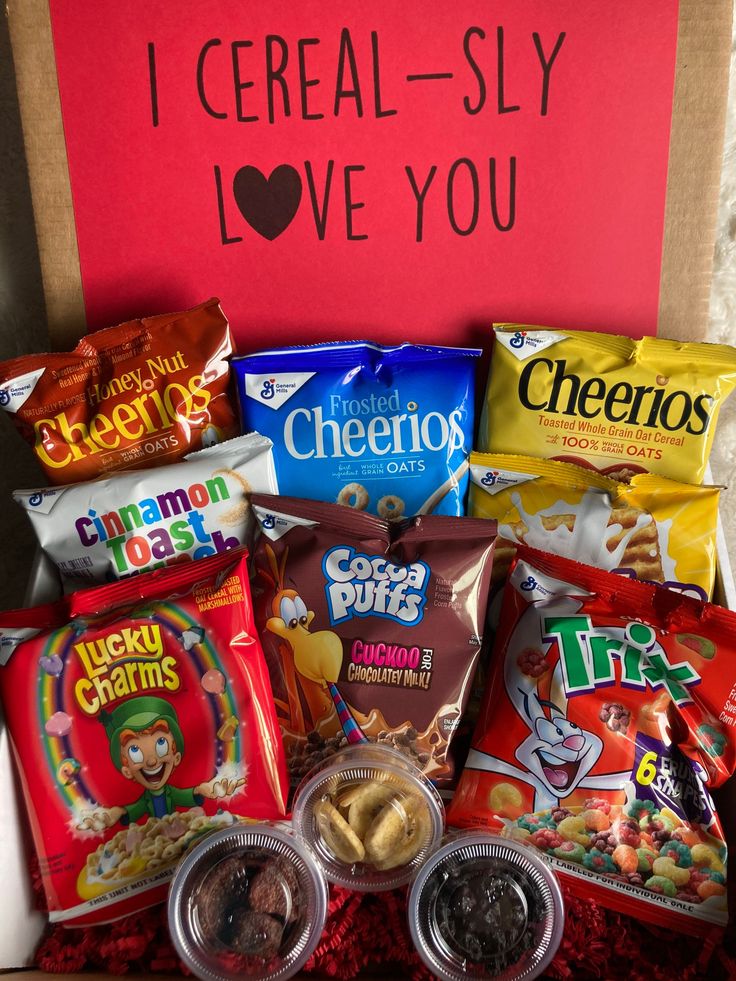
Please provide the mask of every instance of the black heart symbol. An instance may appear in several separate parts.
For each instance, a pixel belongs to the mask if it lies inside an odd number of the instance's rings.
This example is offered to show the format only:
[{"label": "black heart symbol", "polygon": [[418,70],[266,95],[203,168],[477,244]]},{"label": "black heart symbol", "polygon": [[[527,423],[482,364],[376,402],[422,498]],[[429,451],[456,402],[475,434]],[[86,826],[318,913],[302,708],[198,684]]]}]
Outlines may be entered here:
[{"label": "black heart symbol", "polygon": [[248,165],[239,169],[235,175],[233,182],[234,197],[242,215],[251,227],[264,238],[272,241],[286,229],[293,219],[298,209],[302,193],[302,182],[299,174],[292,166],[284,164],[275,168],[267,179],[258,168]]}]

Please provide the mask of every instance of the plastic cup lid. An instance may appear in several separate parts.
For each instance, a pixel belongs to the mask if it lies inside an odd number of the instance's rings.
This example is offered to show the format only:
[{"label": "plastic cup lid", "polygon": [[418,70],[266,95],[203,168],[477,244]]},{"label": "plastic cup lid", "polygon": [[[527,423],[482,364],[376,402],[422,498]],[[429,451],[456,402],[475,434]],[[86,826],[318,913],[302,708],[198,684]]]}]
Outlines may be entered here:
[{"label": "plastic cup lid", "polygon": [[526,846],[483,832],[462,833],[443,846],[425,863],[414,882],[408,900],[408,920],[413,943],[426,966],[443,981],[463,981],[468,978],[519,981],[538,977],[552,960],[561,940],[564,923],[564,907],[560,888],[554,872]]},{"label": "plastic cup lid", "polygon": [[174,875],[168,899],[168,925],[178,955],[195,976],[206,981],[259,981],[288,979],[300,970],[317,947],[327,916],[328,892],[324,875],[307,846],[279,827],[260,824],[238,826],[210,835],[189,853]]}]

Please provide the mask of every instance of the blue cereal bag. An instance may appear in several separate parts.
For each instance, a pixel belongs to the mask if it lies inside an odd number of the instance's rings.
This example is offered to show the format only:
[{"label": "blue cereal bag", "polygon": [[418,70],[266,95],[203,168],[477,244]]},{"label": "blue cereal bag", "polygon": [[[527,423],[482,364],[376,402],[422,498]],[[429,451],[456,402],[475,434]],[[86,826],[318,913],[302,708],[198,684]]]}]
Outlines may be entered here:
[{"label": "blue cereal bag", "polygon": [[390,519],[429,513],[463,516],[468,477],[468,459],[473,440],[475,359],[481,350],[404,344],[390,348],[366,342],[339,342],[266,351],[232,360],[238,384],[242,421],[246,430],[256,430],[273,441],[278,482],[282,494],[343,504]]}]

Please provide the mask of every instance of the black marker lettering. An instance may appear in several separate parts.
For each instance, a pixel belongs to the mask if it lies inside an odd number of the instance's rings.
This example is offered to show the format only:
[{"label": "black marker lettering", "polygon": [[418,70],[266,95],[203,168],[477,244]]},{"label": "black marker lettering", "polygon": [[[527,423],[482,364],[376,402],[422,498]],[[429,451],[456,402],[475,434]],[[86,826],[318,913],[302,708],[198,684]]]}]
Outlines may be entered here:
[{"label": "black marker lettering", "polygon": [[436,165],[432,165],[423,187],[420,191],[415,179],[412,167],[406,164],[405,170],[409,179],[417,204],[416,242],[421,242],[423,238],[424,200],[438,169]]},{"label": "black marker lettering", "polygon": [[470,115],[474,115],[480,112],[485,104],[486,100],[486,85],[484,77],[477,63],[473,57],[470,48],[470,41],[473,36],[478,36],[482,41],[486,37],[485,32],[480,28],[476,27],[472,27],[467,30],[463,39],[463,50],[467,61],[477,80],[479,93],[477,104],[473,107],[468,96],[463,96],[463,105],[466,112]]},{"label": "black marker lettering", "polygon": [[204,81],[204,68],[206,56],[211,49],[222,44],[221,38],[212,38],[205,43],[200,52],[197,64],[197,86],[200,103],[208,114],[214,118],[219,119],[228,119],[227,112],[217,112],[211,105],[206,97]]}]

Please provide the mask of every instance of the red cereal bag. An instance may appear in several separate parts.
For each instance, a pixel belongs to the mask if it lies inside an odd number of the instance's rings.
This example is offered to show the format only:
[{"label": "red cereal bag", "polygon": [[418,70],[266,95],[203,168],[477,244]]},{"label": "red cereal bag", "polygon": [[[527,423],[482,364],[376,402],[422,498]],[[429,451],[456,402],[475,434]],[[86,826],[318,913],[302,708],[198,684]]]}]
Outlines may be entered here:
[{"label": "red cereal bag", "polygon": [[736,614],[668,590],[637,582],[521,546],[506,587],[489,682],[468,761],[448,815],[449,823],[463,827],[481,824],[536,847],[579,895],[660,925],[699,933],[726,922],[726,851],[723,832],[708,790],[723,783],[736,766],[736,695],[732,665],[736,650]]},{"label": "red cereal bag", "polygon": [[0,364],[0,408],[8,413],[22,436],[31,444],[51,483],[62,484],[88,480],[103,473],[123,469],[141,469],[175,461],[193,451],[239,434],[239,428],[228,391],[232,342],[228,322],[215,298],[188,311],[132,321],[82,337],[73,352],[25,355]]},{"label": "red cereal bag", "polygon": [[234,823],[238,817],[277,819],[285,816],[287,787],[284,757],[265,662],[253,622],[245,551],[241,549],[74,594],[53,604],[0,614],[0,693],[14,754],[21,778],[52,922],[100,923],[144,908],[163,899],[176,863],[189,846],[214,829]]}]

